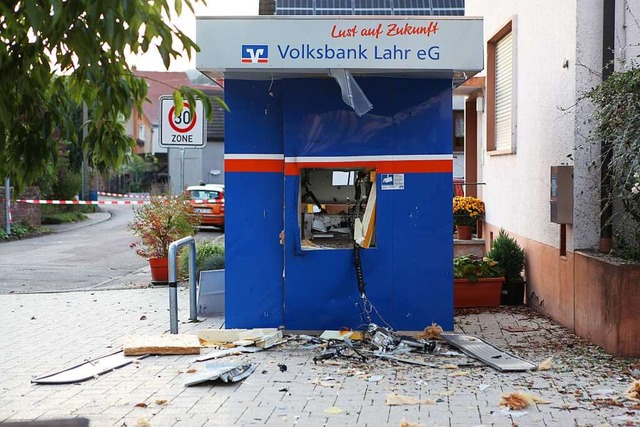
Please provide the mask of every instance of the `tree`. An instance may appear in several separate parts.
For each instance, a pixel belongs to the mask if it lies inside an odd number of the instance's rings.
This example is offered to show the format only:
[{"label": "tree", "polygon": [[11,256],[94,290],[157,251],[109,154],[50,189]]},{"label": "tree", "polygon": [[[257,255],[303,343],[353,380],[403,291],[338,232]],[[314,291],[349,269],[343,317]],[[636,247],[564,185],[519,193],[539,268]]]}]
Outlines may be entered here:
[{"label": "tree", "polygon": [[[168,22],[174,12],[166,0],[97,1],[93,0],[7,0],[0,3],[0,86],[3,92],[0,98],[0,178],[9,177],[19,190],[36,179],[51,164],[56,162],[57,140],[80,141],[71,110],[80,103],[86,102],[92,112],[87,124],[88,138],[81,143],[81,149],[99,170],[120,165],[135,142],[127,135],[122,118],[129,117],[134,110],[141,111],[147,90],[146,83],[132,73],[126,61],[126,55],[143,53],[156,47],[168,69],[171,60],[185,54],[190,57],[198,48],[194,41]],[[184,86],[173,92],[178,111],[185,97],[193,107],[197,96],[204,102],[207,115],[211,116],[211,101],[198,90]],[[183,3],[193,12],[193,4],[200,0],[175,0],[173,7],[175,14],[181,15]],[[174,39],[183,47],[182,52],[173,48]]]}]

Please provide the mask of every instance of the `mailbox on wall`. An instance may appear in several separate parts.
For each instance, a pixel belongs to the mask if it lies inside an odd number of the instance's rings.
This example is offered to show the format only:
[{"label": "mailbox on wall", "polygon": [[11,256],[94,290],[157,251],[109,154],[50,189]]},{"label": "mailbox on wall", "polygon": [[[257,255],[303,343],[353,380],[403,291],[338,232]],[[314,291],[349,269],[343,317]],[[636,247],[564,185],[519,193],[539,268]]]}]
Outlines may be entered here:
[{"label": "mailbox on wall", "polygon": [[551,166],[550,194],[550,220],[555,223],[562,224],[572,224],[573,220],[573,166]]}]

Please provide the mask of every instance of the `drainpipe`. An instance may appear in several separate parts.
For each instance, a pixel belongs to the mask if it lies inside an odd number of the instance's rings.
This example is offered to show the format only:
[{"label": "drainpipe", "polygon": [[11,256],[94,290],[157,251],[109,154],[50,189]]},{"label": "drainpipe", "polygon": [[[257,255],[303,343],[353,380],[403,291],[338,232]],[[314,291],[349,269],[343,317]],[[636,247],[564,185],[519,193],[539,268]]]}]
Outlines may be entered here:
[{"label": "drainpipe", "polygon": [[[611,145],[609,141],[603,140],[601,144],[601,180],[600,191],[601,195],[599,251],[605,253],[610,252],[612,247],[612,227],[611,220],[613,211],[612,206],[611,179],[608,169],[612,156],[611,149]],[[615,14],[616,4],[615,0],[603,0],[603,35],[602,50],[603,82],[613,73],[614,49],[615,19]]]}]

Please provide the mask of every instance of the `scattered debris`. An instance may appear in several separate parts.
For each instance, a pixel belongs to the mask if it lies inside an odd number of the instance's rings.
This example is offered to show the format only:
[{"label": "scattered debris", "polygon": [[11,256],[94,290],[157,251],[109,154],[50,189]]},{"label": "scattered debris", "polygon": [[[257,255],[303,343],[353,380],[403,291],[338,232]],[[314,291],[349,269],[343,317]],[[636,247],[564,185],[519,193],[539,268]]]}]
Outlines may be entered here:
[{"label": "scattered debris", "polygon": [[552,367],[552,362],[553,356],[550,357],[542,362],[538,365],[537,370],[541,370],[539,371],[546,370],[550,370]]},{"label": "scattered debris", "polygon": [[367,379],[368,382],[376,382],[376,383],[381,381],[384,379],[384,375],[373,375],[368,378]]},{"label": "scattered debris", "polygon": [[535,404],[547,404],[552,403],[543,399],[535,395],[523,392],[514,392],[509,394],[503,395],[501,397],[501,401],[499,402],[499,406],[503,406],[512,409],[519,410]]},{"label": "scattered debris", "polygon": [[146,403],[142,402],[135,404],[134,407],[145,408],[149,407],[148,406]]},{"label": "scattered debris", "polygon": [[490,386],[491,388],[491,385],[485,384],[480,384],[478,387],[480,391],[483,391],[489,388]]},{"label": "scattered debris", "polygon": [[121,350],[108,355],[92,359],[88,359],[84,362],[75,366],[43,375],[31,380],[32,383],[39,384],[65,384],[81,382],[98,376],[102,374],[127,365],[133,362],[143,359],[146,355],[136,358],[126,357]]},{"label": "scattered debris", "polygon": [[429,399],[419,399],[409,396],[400,395],[396,394],[388,394],[386,400],[386,405],[390,406],[413,405],[429,404],[429,405],[437,403],[433,400]]},{"label": "scattered debris", "polygon": [[332,407],[325,409],[323,412],[327,414],[341,414],[345,412],[341,409],[336,407]]},{"label": "scattered debris", "polygon": [[155,402],[156,405],[164,406],[168,404],[168,400],[166,399],[159,399],[155,400]]},{"label": "scattered debris", "polygon": [[145,417],[141,417],[137,419],[136,426],[139,427],[150,427],[150,425],[146,418]]},{"label": "scattered debris", "polygon": [[635,379],[625,393],[625,397],[631,400],[636,401],[640,401],[640,380]]},{"label": "scattered debris", "polygon": [[150,354],[165,355],[200,354],[200,342],[196,335],[167,334],[165,335],[146,336],[134,335],[128,336],[124,338],[123,348],[125,356],[134,355]]},{"label": "scattered debris", "polygon": [[309,382],[312,384],[317,385],[324,387],[327,387],[332,388],[338,385],[340,385],[340,383],[334,382],[329,382],[331,381],[335,381],[335,379],[330,377],[326,377],[328,378],[319,379],[315,379]]},{"label": "scattered debris", "polygon": [[210,381],[220,380],[226,383],[232,382],[237,382],[247,378],[250,374],[254,372],[257,366],[256,364],[221,364],[207,363],[205,366],[205,370],[192,376],[185,382],[185,386],[191,386]]},{"label": "scattered debris", "polygon": [[530,332],[537,331],[540,329],[536,327],[524,326],[508,326],[500,328],[505,331],[514,333],[519,332]]},{"label": "scattered debris", "polygon": [[142,315],[140,318],[140,320],[147,320],[147,316],[146,315]]},{"label": "scattered debris", "polygon": [[280,372],[286,372],[287,370],[287,365],[285,364],[278,364],[278,369],[279,367]]}]

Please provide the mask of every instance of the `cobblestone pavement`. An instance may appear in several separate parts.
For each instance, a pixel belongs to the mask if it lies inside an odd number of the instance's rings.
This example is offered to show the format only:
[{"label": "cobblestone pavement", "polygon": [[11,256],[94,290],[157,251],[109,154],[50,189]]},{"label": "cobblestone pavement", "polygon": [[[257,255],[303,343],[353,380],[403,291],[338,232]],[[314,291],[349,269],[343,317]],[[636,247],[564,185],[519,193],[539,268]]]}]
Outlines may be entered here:
[{"label": "cobblestone pavement", "polygon": [[[525,373],[501,373],[475,362],[468,365],[450,366],[439,358],[437,368],[425,367],[371,359],[365,364],[352,359],[335,359],[316,365],[312,360],[319,350],[301,348],[302,341],[292,341],[259,353],[227,357],[224,361],[246,361],[259,364],[256,371],[243,382],[232,384],[207,384],[187,388],[183,385],[192,370],[204,370],[204,363],[193,362],[194,356],[152,356],[86,382],[68,385],[36,385],[29,383],[32,377],[79,363],[87,358],[106,355],[119,348],[123,337],[129,334],[162,334],[169,330],[168,288],[157,288],[64,293],[0,295],[0,422],[87,417],[91,426],[214,426],[239,425],[304,426],[400,426],[403,420],[425,426],[569,426],[640,425],[640,405],[623,397],[640,367],[640,361],[614,359],[554,323],[524,307],[458,312],[456,318],[456,329],[485,339],[506,350],[510,350],[537,364],[553,355],[552,369]],[[521,411],[508,411],[498,406],[501,394],[525,390],[550,403],[533,405]],[[222,327],[223,317],[210,317],[199,323],[180,322],[180,333],[192,333],[198,329]],[[389,393],[434,401],[417,405],[388,406],[386,402]],[[180,320],[188,319],[187,289],[179,289]],[[279,369],[278,364],[286,364],[287,370]],[[202,348],[203,355],[214,350]]]}]

